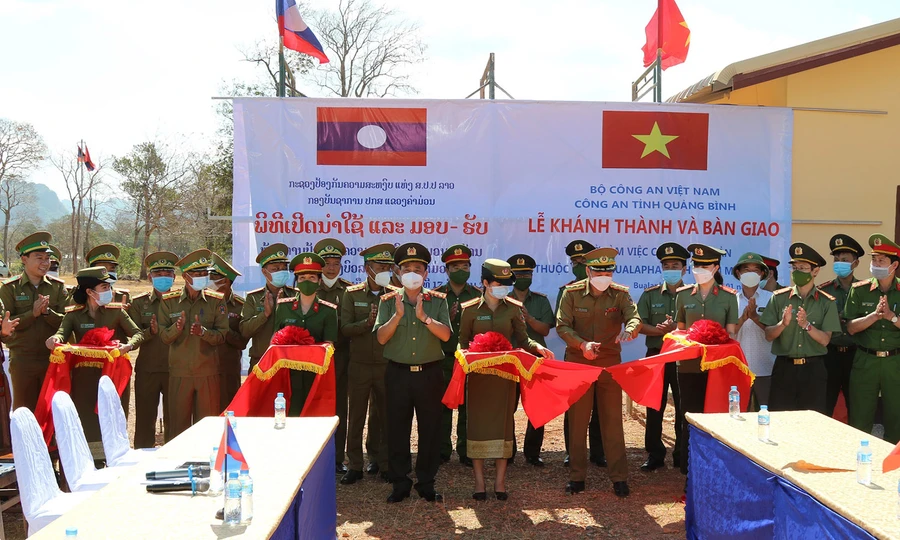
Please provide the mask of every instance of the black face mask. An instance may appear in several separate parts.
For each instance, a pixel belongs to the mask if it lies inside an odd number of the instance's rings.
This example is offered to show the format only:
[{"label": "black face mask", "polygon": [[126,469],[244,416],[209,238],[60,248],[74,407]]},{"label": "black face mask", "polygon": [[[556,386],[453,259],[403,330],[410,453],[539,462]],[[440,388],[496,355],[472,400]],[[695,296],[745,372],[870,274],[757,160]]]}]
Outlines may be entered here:
[{"label": "black face mask", "polygon": [[514,284],[514,288],[520,291],[524,291],[528,290],[532,283],[533,279],[531,278],[517,278]]}]

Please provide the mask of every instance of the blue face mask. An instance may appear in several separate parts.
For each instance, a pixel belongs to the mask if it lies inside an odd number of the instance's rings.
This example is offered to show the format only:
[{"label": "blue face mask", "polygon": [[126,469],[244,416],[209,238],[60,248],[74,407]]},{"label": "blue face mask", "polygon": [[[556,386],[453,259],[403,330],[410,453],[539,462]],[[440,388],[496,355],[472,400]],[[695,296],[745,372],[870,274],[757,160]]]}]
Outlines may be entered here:
[{"label": "blue face mask", "polygon": [[837,261],[833,263],[833,269],[837,276],[841,278],[845,278],[849,276],[852,272],[852,263],[848,262],[841,261]]},{"label": "blue face mask", "polygon": [[669,285],[675,285],[682,281],[682,270],[663,270],[662,273],[664,281]]},{"label": "blue face mask", "polygon": [[154,289],[162,293],[168,292],[174,284],[174,278],[167,276],[157,276],[151,278]]},{"label": "blue face mask", "polygon": [[104,306],[112,302],[113,298],[113,290],[109,289],[98,293],[98,296],[96,300],[99,306]]},{"label": "blue face mask", "polygon": [[189,287],[196,291],[200,291],[206,288],[209,282],[209,276],[203,276],[201,277],[193,277]]},{"label": "blue face mask", "polygon": [[271,283],[274,287],[279,288],[283,287],[287,285],[292,281],[294,277],[293,273],[287,270],[277,271],[271,273]]}]

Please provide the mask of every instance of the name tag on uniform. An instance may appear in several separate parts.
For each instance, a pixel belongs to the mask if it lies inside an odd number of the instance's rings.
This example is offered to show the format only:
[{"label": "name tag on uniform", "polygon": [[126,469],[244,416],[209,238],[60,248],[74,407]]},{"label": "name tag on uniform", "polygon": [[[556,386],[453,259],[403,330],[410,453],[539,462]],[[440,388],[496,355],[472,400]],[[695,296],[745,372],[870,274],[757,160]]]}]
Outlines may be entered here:
[{"label": "name tag on uniform", "polygon": [[155,314],[151,312],[145,312],[144,314],[143,312],[143,316],[147,317],[151,317]]},{"label": "name tag on uniform", "polygon": [[293,324],[297,322],[299,320],[295,319],[284,319],[284,322],[287,324]]},{"label": "name tag on uniform", "polygon": [[28,300],[31,298],[27,295],[18,295],[17,297],[16,295],[16,300]]},{"label": "name tag on uniform", "polygon": [[240,314],[236,313],[228,313],[228,317],[231,318],[236,318],[240,317]]},{"label": "name tag on uniform", "polygon": [[171,318],[180,318],[181,316],[181,312],[176,312],[174,313],[170,313],[169,316]]},{"label": "name tag on uniform", "polygon": [[85,329],[91,329],[95,328],[95,324],[93,323],[82,323],[81,325],[80,323],[80,328]]},{"label": "name tag on uniform", "polygon": [[476,320],[480,321],[484,321],[491,320],[493,316],[489,315],[481,315],[476,317]]},{"label": "name tag on uniform", "polygon": [[871,307],[875,305],[875,303],[873,302],[862,302],[861,305],[865,307]]},{"label": "name tag on uniform", "polygon": [[264,306],[259,306],[256,308],[257,312],[264,312]]},{"label": "name tag on uniform", "polygon": [[576,307],[574,312],[585,313],[589,312],[589,309],[587,308],[582,308]]},{"label": "name tag on uniform", "polygon": [[367,307],[370,305],[366,302],[354,302],[354,306],[357,307]]},{"label": "name tag on uniform", "polygon": [[696,304],[685,304],[685,309],[692,309],[696,307]]},{"label": "name tag on uniform", "polygon": [[660,308],[664,307],[664,304],[660,303],[658,304],[652,304],[652,307],[655,308]]}]

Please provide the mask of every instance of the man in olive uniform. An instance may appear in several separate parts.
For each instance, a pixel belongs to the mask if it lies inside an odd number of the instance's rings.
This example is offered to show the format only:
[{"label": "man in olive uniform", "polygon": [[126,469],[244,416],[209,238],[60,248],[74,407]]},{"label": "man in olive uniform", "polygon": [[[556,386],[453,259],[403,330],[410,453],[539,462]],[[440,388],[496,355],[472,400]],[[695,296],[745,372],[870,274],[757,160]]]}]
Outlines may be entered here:
[{"label": "man in olive uniform", "polygon": [[232,286],[235,279],[241,274],[219,255],[213,251],[209,288],[223,295],[223,299],[226,305],[229,329],[225,334],[225,342],[219,346],[219,361],[221,384],[220,406],[221,410],[225,410],[231,402],[241,384],[241,362],[243,350],[247,345],[248,340],[242,336],[239,328],[244,301],[242,297],[233,293]]},{"label": "man in olive uniform", "polygon": [[[166,443],[172,438],[170,418],[169,389],[169,345],[163,342],[160,336],[159,314],[164,295],[172,291],[175,275],[175,268],[179,257],[174,252],[160,251],[149,254],[143,261],[154,290],[134,296],[127,313],[144,333],[144,340],[135,364],[134,390],[135,396],[135,425],[134,448],[153,448],[155,444],[156,421],[158,416],[158,406],[162,395],[163,409],[164,439]],[[180,294],[182,290],[178,289],[173,291]]]},{"label": "man in olive uniform", "polygon": [[41,231],[31,234],[15,246],[25,270],[21,274],[4,280],[0,289],[0,301],[12,319],[18,319],[19,323],[12,335],[2,338],[10,352],[9,369],[13,393],[13,408],[26,407],[34,411],[49,363],[49,355],[45,343],[48,338],[56,333],[63,318],[67,297],[64,281],[46,275],[50,265],[50,243],[52,239],[50,233]]},{"label": "man in olive uniform", "polygon": [[773,411],[812,410],[824,413],[827,376],[825,357],[832,333],[841,331],[840,321],[834,297],[816,288],[815,279],[826,260],[809,246],[802,243],[793,243],[790,248],[793,287],[776,290],[761,316],[761,323],[766,326],[766,339],[772,342],[772,351],[776,358],[772,373],[769,408]]},{"label": "man in olive uniform", "polygon": [[222,294],[205,289],[208,283],[211,263],[211,252],[205,248],[189,253],[176,264],[182,271],[186,286],[182,292],[174,291],[164,295],[159,315],[159,325],[162,341],[170,345],[169,354],[169,392],[171,428],[171,436],[176,436],[204,417],[220,414],[220,384],[218,346],[222,344],[229,329],[226,305]]},{"label": "man in olive uniform", "polygon": [[440,368],[444,354],[441,344],[451,338],[449,311],[444,294],[422,288],[432,256],[424,245],[409,242],[396,248],[393,261],[400,266],[401,279],[404,289],[382,295],[374,329],[378,342],[384,345],[384,357],[389,361],[385,376],[385,387],[387,395],[387,428],[390,475],[393,483],[393,490],[386,502],[395,503],[409,497],[413,483],[407,474],[410,460],[410,438],[413,412],[416,416],[418,431],[418,453],[415,466],[417,481],[415,488],[421,497],[430,502],[443,502],[443,496],[435,491],[434,482],[440,463],[440,422],[443,406],[441,402],[444,391],[443,373]]},{"label": "man in olive uniform", "polygon": [[269,346],[274,332],[274,320],[272,316],[278,299],[294,296],[294,290],[289,286],[293,283],[294,275],[288,268],[287,245],[280,243],[275,243],[263,249],[256,258],[266,282],[266,286],[248,292],[241,312],[240,331],[244,339],[253,339],[249,352],[250,360],[249,364],[250,370],[256,365]]},{"label": "man in olive uniform", "polygon": [[869,434],[872,430],[880,391],[884,407],[884,439],[894,444],[900,442],[900,365],[897,361],[900,356],[900,319],[897,314],[900,306],[900,281],[897,277],[900,264],[900,247],[884,235],[874,234],[869,239],[872,259],[870,269],[873,277],[854,284],[849,293],[843,315],[848,321],[848,332],[852,335],[857,346],[850,377],[850,391],[849,424]]},{"label": "man in olive uniform", "polygon": [[[113,244],[102,244],[91,248],[84,257],[89,267],[100,266],[105,267],[114,281],[118,279],[118,273],[120,251],[118,247]],[[114,288],[113,302],[117,302],[125,304],[130,304],[131,300],[130,291],[127,289],[120,289]],[[119,339],[118,332],[115,339]]]},{"label": "man in olive uniform", "polygon": [[[586,240],[573,240],[566,247],[565,251],[569,259],[575,279],[560,287],[556,300],[554,315],[557,315],[562,296],[565,288],[582,280],[586,279],[586,262],[585,255],[596,248]],[[603,447],[598,412],[595,408],[592,412],[589,424],[589,450],[590,462],[602,467],[606,467],[607,463]],[[564,417],[564,441],[566,452],[566,457],[564,461],[564,466],[569,466],[569,412],[565,412]]]},{"label": "man in olive uniform", "polygon": [[[640,332],[646,336],[647,357],[659,355],[663,344],[663,337],[676,329],[675,316],[675,307],[677,291],[682,285],[689,253],[683,246],[673,242],[666,242],[657,248],[656,255],[661,264],[663,281],[661,284],[646,288],[641,295],[637,304],[638,313],[643,322]],[[669,388],[671,387],[675,411],[675,445],[672,452],[673,467],[680,467],[680,455],[678,442],[684,419],[684,414],[681,408],[679,387],[677,380],[677,365],[673,362],[665,364],[660,410],[646,407],[645,448],[648,453],[648,458],[641,466],[642,471],[648,472],[664,467],[667,450],[662,440],[662,430],[663,418],[668,401]]]},{"label": "man in olive uniform", "polygon": [[779,260],[763,256],[763,261],[769,270],[768,277],[763,286],[763,289],[772,292],[783,288],[785,287],[778,283],[778,267],[780,264]]},{"label": "man in olive uniform", "polygon": [[829,245],[833,259],[833,269],[837,277],[819,286],[819,289],[835,297],[836,304],[842,327],[841,332],[833,332],[825,362],[828,378],[826,393],[825,414],[829,417],[833,416],[839,394],[843,393],[849,416],[850,398],[850,374],[856,351],[856,346],[852,337],[847,331],[847,320],[843,314],[847,297],[852,286],[857,280],[854,274],[855,269],[859,266],[859,260],[865,253],[861,245],[853,238],[844,234],[836,234],[831,239]]},{"label": "man in olive uniform", "polygon": [[[449,311],[452,334],[449,340],[443,343],[444,358],[442,364],[445,389],[452,377],[453,366],[456,362],[455,354],[458,347],[459,325],[462,310],[459,305],[475,298],[481,297],[482,291],[478,288],[468,284],[471,265],[471,250],[465,245],[452,245],[443,252],[442,258],[449,281],[434,290],[445,295]],[[466,431],[467,413],[466,408],[463,403],[458,409],[456,430],[457,434],[456,450],[460,463],[472,467],[472,462],[467,455],[467,438]],[[452,431],[453,409],[443,408],[441,423],[441,460],[446,463],[450,460],[453,449],[451,438]]]},{"label": "man in olive uniform", "polygon": [[[348,386],[349,345],[346,337],[339,333],[335,347],[334,357],[336,392],[336,413],[339,419],[339,424],[335,433],[336,453],[335,457],[337,474],[345,474],[348,469],[344,464],[347,428]],[[324,300],[338,306],[346,289],[352,283],[340,277],[342,257],[346,254],[346,248],[342,242],[333,238],[327,238],[315,243],[314,252],[325,260],[319,288],[318,296]],[[338,318],[340,318],[340,309],[338,309]]]},{"label": "man in olive uniform", "polygon": [[[565,361],[606,367],[621,363],[621,343],[632,340],[640,330],[641,320],[627,287],[612,282],[617,252],[614,248],[597,248],[586,254],[587,278],[565,287],[557,314],[557,332],[567,345]],[[596,406],[599,416],[604,448],[608,456],[608,474],[613,483],[613,492],[620,497],[627,497],[630,492],[627,482],[628,472],[622,414],[622,389],[605,370],[581,398],[570,407],[570,477],[566,487],[566,493],[574,494],[584,490],[587,471],[586,435],[592,409]]]},{"label": "man in olive uniform", "polygon": [[349,391],[349,403],[347,449],[349,471],[341,479],[341,484],[351,484],[363,478],[362,434],[366,423],[366,413],[369,408],[367,448],[370,464],[367,470],[374,474],[381,470],[382,479],[389,480],[385,416],[386,400],[384,377],[387,361],[383,355],[383,347],[377,340],[372,330],[376,320],[380,296],[387,290],[375,283],[375,275],[390,271],[393,264],[394,245],[390,244],[378,244],[361,251],[367,279],[358,284],[348,287],[341,302],[341,331],[349,340],[350,364],[348,369]]},{"label": "man in olive uniform", "polygon": [[[527,254],[517,254],[510,257],[507,261],[516,279],[513,285],[512,297],[522,304],[522,314],[525,319],[528,337],[546,348],[545,338],[556,323],[555,312],[546,295],[531,289],[533,274],[536,264],[535,260]],[[544,435],[544,427],[536,428],[528,421],[524,440],[523,451],[527,463],[539,467],[543,466],[543,461],[540,456]],[[513,458],[517,452],[516,438],[513,442]],[[522,346],[513,340],[513,347]],[[520,390],[517,385],[517,403]]]}]

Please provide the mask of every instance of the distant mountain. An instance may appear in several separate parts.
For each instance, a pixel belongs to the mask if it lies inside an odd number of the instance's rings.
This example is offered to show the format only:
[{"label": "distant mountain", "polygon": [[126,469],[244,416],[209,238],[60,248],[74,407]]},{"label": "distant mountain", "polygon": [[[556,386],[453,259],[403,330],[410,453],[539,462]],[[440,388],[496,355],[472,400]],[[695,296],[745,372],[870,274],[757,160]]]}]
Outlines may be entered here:
[{"label": "distant mountain", "polygon": [[[72,213],[67,201],[62,201],[53,190],[44,184],[38,183],[34,183],[35,199],[36,206],[40,215],[48,219]],[[13,214],[15,217],[16,213],[14,210]]]}]

